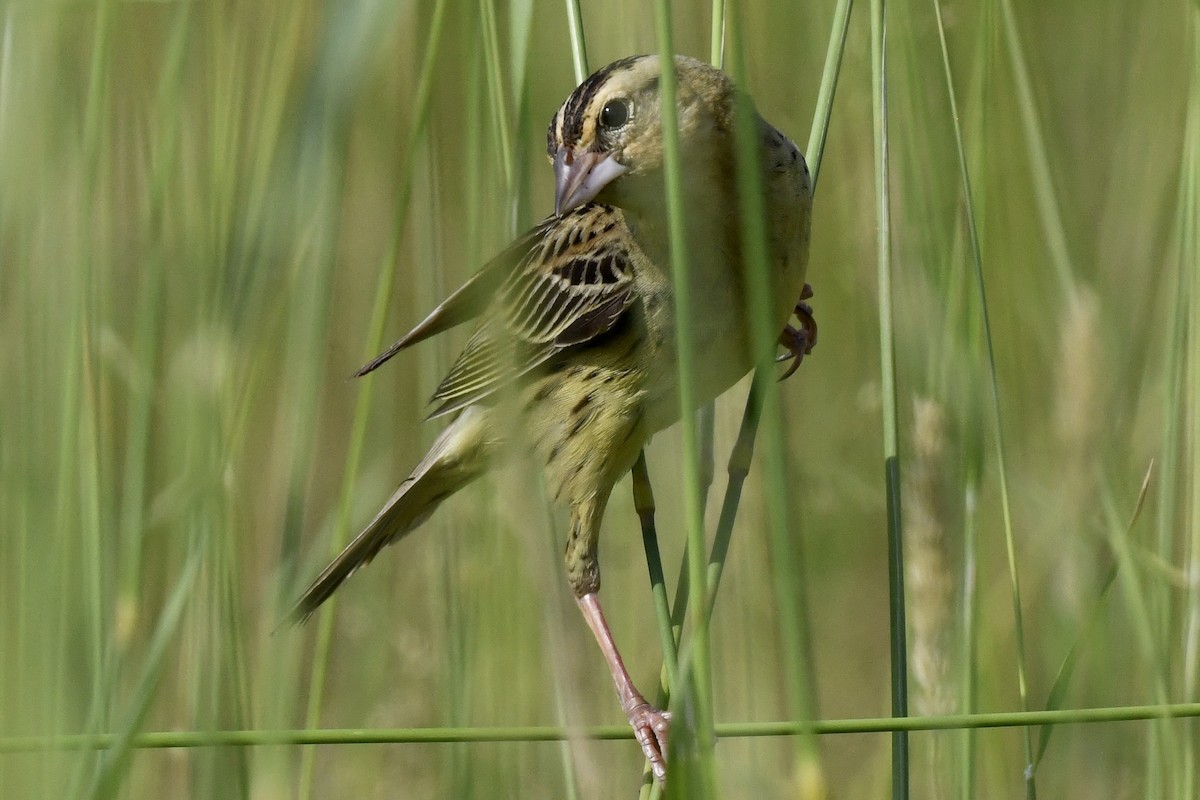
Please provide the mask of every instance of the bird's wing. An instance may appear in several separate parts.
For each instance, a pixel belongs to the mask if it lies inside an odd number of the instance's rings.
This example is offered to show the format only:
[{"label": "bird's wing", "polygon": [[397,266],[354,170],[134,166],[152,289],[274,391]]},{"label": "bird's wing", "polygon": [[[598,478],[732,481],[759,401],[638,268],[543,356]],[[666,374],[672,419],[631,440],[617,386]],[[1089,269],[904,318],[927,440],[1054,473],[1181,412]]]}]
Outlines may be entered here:
[{"label": "bird's wing", "polygon": [[431,398],[440,404],[431,416],[447,414],[483,399],[514,378],[529,372],[566,348],[586,344],[612,329],[634,299],[631,238],[620,211],[608,206],[591,203],[545,224],[516,269],[510,271],[492,299],[493,307]]},{"label": "bird's wing", "polygon": [[479,316],[488,306],[498,289],[512,273],[514,269],[528,258],[528,254],[541,242],[546,232],[557,220],[548,217],[490,261],[461,287],[444,300],[420,323],[355,373],[356,378],[371,372],[402,350],[425,339]]}]

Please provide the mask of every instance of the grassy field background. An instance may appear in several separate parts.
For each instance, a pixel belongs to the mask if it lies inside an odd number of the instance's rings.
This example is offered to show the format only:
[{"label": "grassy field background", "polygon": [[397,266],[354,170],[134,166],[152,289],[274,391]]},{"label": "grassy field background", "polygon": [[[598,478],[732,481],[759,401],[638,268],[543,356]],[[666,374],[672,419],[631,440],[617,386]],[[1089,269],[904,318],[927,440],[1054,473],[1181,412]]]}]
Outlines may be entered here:
[{"label": "grassy field background", "polygon": [[[603,661],[573,605],[559,563],[564,534],[520,475],[501,475],[453,498],[427,525],[345,585],[328,616],[299,629],[278,626],[289,603],[344,538],[369,518],[437,434],[423,404],[467,331],[404,354],[367,381],[346,377],[553,205],[544,126],[575,84],[564,3],[359,2],[6,2],[0,13],[0,737],[135,731],[621,723]],[[942,3],[972,194],[964,197],[933,2],[888,4],[888,61],[896,356],[907,530],[913,713],[1021,709],[1017,664],[1024,664],[1029,709],[1200,701],[1200,5],[1190,0]],[[810,273],[821,344],[781,391],[783,423],[759,434],[786,443],[793,564],[771,558],[761,466],[751,472],[711,630],[716,719],[770,721],[798,714],[786,686],[809,682],[821,719],[889,714],[887,564],[868,3],[854,7],[815,204]],[[636,795],[642,765],[633,742],[549,742],[227,747],[97,751],[0,749],[0,794],[7,798],[298,797],[612,798]],[[1043,797],[1196,797],[1200,789],[1196,722],[1059,725],[1034,773]],[[788,737],[723,739],[715,750],[722,797],[886,797],[890,773],[886,733],[820,737],[816,768]],[[808,140],[835,3],[734,3],[744,28],[747,85],[764,116],[802,145]],[[914,797],[1010,798],[1025,793],[1025,735],[1009,729],[912,735]],[[649,691],[662,660],[628,481],[614,491],[601,541],[607,611],[635,679]],[[657,47],[649,3],[591,0],[582,9],[590,67]],[[647,452],[668,576],[673,580],[684,542],[678,430],[659,435]],[[746,390],[744,384],[717,405],[713,523]],[[673,2],[677,51],[708,56],[709,4]],[[1002,426],[997,430],[966,211],[977,220]],[[1006,480],[1023,630],[1018,636],[999,476]],[[808,654],[799,664],[781,646],[781,619],[803,618]],[[803,606],[781,614],[774,586],[802,586]],[[1061,696],[1047,699],[1074,643],[1077,657]],[[1144,507],[1130,526],[1142,481],[1154,462]]]}]

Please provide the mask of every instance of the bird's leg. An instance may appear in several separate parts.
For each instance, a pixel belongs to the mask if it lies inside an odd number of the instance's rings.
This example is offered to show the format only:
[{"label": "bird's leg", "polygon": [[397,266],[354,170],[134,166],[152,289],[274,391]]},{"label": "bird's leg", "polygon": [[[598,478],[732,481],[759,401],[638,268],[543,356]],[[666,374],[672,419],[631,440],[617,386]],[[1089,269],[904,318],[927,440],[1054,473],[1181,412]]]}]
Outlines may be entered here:
[{"label": "bird's leg", "polygon": [[784,380],[796,371],[806,354],[810,353],[817,342],[817,324],[813,315],[813,308],[804,301],[813,296],[812,287],[806,283],[794,311],[800,323],[799,328],[788,324],[780,335],[778,342],[787,349],[788,353],[781,355],[777,360],[781,362],[791,359],[791,363],[780,380]]},{"label": "bird's leg", "polygon": [[590,592],[575,599],[594,635],[603,653],[609,668],[622,706],[656,778],[660,781],[665,779],[667,742],[670,715],[651,706],[635,687],[619,653],[603,613],[597,592]]}]

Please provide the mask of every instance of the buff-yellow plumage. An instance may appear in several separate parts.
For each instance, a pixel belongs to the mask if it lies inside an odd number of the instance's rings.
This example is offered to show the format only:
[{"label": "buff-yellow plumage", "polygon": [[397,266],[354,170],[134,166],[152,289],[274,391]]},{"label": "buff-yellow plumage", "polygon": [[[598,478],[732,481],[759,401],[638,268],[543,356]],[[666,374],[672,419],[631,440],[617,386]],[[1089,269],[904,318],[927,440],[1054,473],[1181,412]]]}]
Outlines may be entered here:
[{"label": "buff-yellow plumage", "polygon": [[[452,326],[478,317],[476,330],[434,395],[434,415],[458,415],[371,523],[315,580],[294,609],[300,619],[312,613],[352,572],[423,521],[440,501],[495,464],[502,446],[513,440],[541,466],[554,500],[570,512],[570,527],[565,557],[568,580],[612,670],[621,702],[658,777],[664,776],[667,715],[649,706],[631,683],[600,610],[597,535],[611,488],[629,469],[651,435],[679,419],[672,273],[664,199],[660,62],[657,56],[639,56],[612,63],[585,80],[560,107],[548,130],[548,151],[558,179],[557,212],[508,248],[408,334],[359,373],[368,373],[400,350]],[[737,90],[725,73],[691,58],[676,57],[679,131],[684,167],[685,218],[691,245],[688,275],[693,284],[695,345],[701,355],[696,398],[703,404],[726,390],[753,367],[746,305],[733,151],[734,104]],[[803,156],[791,141],[759,117],[761,163],[773,294],[772,320],[796,358],[812,347],[816,329],[802,304],[810,226],[811,182]],[[802,314],[800,330],[786,325],[794,310]]]}]

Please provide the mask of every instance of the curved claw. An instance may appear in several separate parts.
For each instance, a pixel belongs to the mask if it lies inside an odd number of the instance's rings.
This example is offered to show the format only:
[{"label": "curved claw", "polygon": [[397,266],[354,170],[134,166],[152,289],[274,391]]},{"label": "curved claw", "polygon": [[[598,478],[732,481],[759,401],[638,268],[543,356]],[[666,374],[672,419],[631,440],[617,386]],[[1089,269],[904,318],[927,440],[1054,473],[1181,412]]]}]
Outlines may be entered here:
[{"label": "curved claw", "polygon": [[781,363],[791,358],[791,364],[779,380],[783,380],[791,376],[799,366],[806,354],[810,353],[817,342],[818,327],[811,306],[804,301],[814,295],[810,284],[805,284],[794,312],[799,322],[799,328],[788,324],[780,335],[779,343],[788,350],[776,360]]},{"label": "curved claw", "polygon": [[670,716],[669,712],[657,710],[644,701],[627,710],[627,716],[645,756],[649,762],[654,776],[660,783],[665,781]]}]

